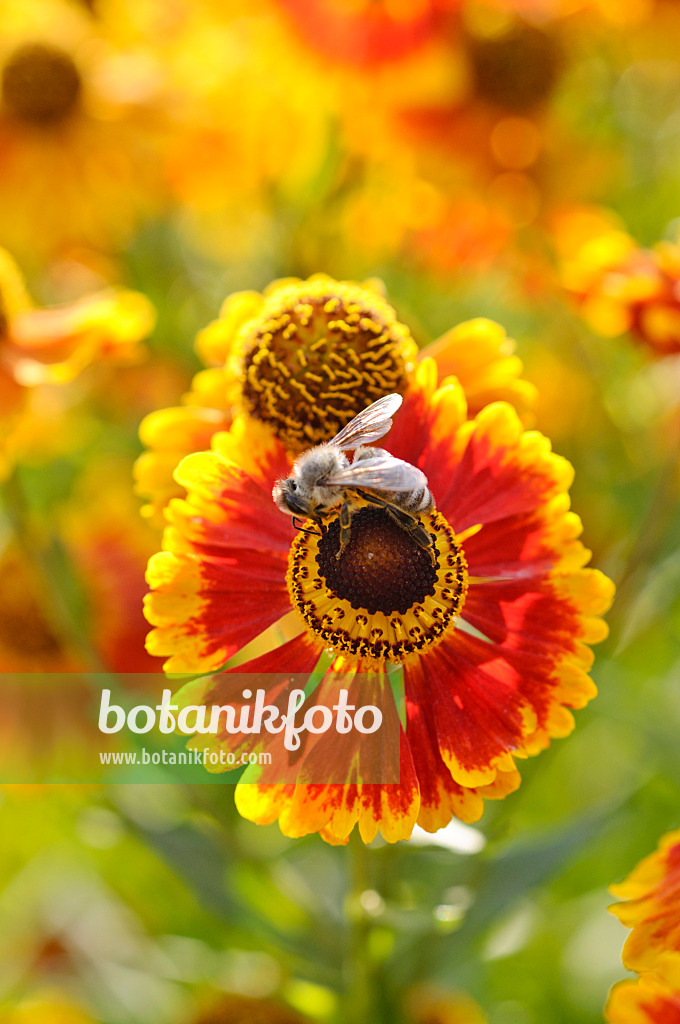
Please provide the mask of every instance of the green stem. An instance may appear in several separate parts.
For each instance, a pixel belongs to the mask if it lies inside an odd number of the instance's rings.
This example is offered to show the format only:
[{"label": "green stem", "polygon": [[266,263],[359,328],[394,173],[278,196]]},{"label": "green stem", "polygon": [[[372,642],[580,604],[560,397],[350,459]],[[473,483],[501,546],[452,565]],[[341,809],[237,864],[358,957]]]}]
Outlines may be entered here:
[{"label": "green stem", "polygon": [[370,868],[369,861],[370,851],[365,847],[358,834],[354,833],[350,839],[349,848],[351,879],[345,910],[348,921],[348,946],[346,952],[347,1005],[342,1018],[350,1024],[362,1024],[376,1019],[372,1011],[374,994],[372,984],[369,946],[371,923],[362,905],[362,896],[370,887]]},{"label": "green stem", "polygon": [[346,901],[345,912],[348,925],[345,964],[345,984],[346,1000],[341,1009],[340,1021],[344,1024],[392,1024],[394,1019],[389,1013],[383,973],[383,958],[374,939],[379,938],[376,930],[379,926],[370,910],[370,903],[381,900],[376,890],[377,867],[381,859],[374,851],[365,846],[358,834],[353,834],[350,840],[349,849],[351,880]]}]

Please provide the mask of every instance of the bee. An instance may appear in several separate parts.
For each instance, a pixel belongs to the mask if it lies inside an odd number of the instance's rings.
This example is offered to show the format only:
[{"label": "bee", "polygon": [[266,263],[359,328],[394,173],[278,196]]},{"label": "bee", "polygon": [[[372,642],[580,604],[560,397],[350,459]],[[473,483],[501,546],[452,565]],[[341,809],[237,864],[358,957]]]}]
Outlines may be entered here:
[{"label": "bee", "polygon": [[[330,442],[312,448],[300,455],[293,467],[292,475],[275,483],[272,493],[275,504],[283,513],[292,513],[294,528],[305,529],[297,523],[297,517],[307,517],[320,524],[324,518],[339,510],[340,546],[335,558],[340,559],[350,539],[352,505],[357,497],[380,507],[407,532],[419,546],[428,552],[434,566],[435,554],[432,539],[418,517],[435,509],[435,504],[424,473],[413,465],[395,457],[383,449],[364,446],[384,436],[392,426],[392,415],[401,407],[402,397],[396,393],[381,398],[354,417]],[[351,464],[344,452],[354,450],[354,456]]]}]

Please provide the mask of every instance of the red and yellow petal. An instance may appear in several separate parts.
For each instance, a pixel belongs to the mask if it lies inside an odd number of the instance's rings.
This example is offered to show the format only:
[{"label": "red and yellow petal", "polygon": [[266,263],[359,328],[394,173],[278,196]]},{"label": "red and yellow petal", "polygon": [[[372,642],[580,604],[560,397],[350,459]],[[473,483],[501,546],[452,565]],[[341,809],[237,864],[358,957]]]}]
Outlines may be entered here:
[{"label": "red and yellow petal", "polygon": [[408,684],[416,687],[418,676],[427,677],[429,701],[437,694],[437,722],[445,742],[438,752],[456,781],[467,788],[493,784],[499,770],[514,772],[511,757],[537,753],[554,737],[567,735],[574,726],[570,709],[584,706],[597,692],[587,673],[593,658],[587,645],[604,639],[608,630],[601,617],[611,604],[614,586],[601,572],[583,567],[591,555],[580,542],[581,522],[569,509],[568,489],[574,472],[565,460],[551,452],[548,440],[534,431],[524,431],[515,411],[503,402],[486,407],[473,421],[467,421],[460,385],[450,380],[435,392],[424,362],[421,377],[405,402],[411,430],[387,436],[386,443],[396,455],[418,463],[426,473],[438,507],[462,537],[471,581],[461,618],[476,631],[472,637],[459,627],[419,663],[411,659],[406,667]]},{"label": "red and yellow petal", "polygon": [[[248,471],[213,451],[190,456],[180,466],[175,477],[188,493],[186,501],[174,499],[167,512],[170,523],[164,537],[164,551],[151,558],[146,578],[154,592],[147,596],[145,610],[149,622],[156,627],[148,636],[147,647],[152,654],[170,656],[165,668],[171,672],[198,672],[218,668],[242,647],[291,609],[284,578],[292,530],[271,501],[271,481],[286,468],[285,456],[270,435],[268,445],[261,445],[257,459],[243,454],[242,461],[248,463]],[[222,434],[222,445],[228,450],[231,442]],[[252,450],[242,437],[244,454]],[[220,437],[215,439],[215,448],[220,447]]]},{"label": "red and yellow petal", "polygon": [[245,817],[261,825],[277,820],[284,835],[295,837],[317,832],[332,845],[345,844],[356,825],[363,842],[369,843],[380,833],[386,841],[393,842],[409,838],[418,815],[419,787],[409,749],[402,732],[400,756],[400,783],[387,785],[356,782],[347,785],[331,784],[305,784],[261,785],[247,782],[249,769],[237,787],[235,796],[237,809]]},{"label": "red and yellow petal", "polygon": [[[347,688],[350,705],[378,704],[383,710],[382,735],[376,739],[358,737],[355,729],[345,737],[330,732],[309,738],[299,761],[286,768],[290,759],[282,744],[280,735],[268,739],[266,747],[272,754],[272,768],[247,768],[236,790],[236,805],[243,816],[261,824],[277,821],[284,834],[294,838],[318,831],[332,845],[345,844],[356,825],[363,842],[371,842],[379,832],[389,843],[408,838],[416,821],[419,805],[419,786],[409,745],[399,723],[388,683],[383,676],[343,671],[343,686]],[[338,675],[334,672],[327,675],[309,700],[332,708],[337,698]],[[281,664],[293,655],[299,660],[308,641],[298,638],[286,645]],[[276,656],[241,665],[238,671],[266,667],[278,671]],[[394,778],[395,782],[361,781],[362,776],[369,779]],[[291,774],[302,782],[277,780]],[[346,785],[336,782],[337,777],[348,778]]]},{"label": "red and yellow petal", "polygon": [[604,1016],[607,1024],[680,1024],[680,954],[670,954],[660,959],[654,970],[644,974],[636,980],[626,980],[615,985],[610,994],[605,1010]]},{"label": "red and yellow petal", "polygon": [[648,970],[662,954],[680,951],[680,830],[674,830],[663,837],[656,851],[643,859],[623,882],[610,887],[612,893],[626,902],[613,905],[610,909],[626,927],[633,928],[624,946],[623,961],[628,969],[639,971]]},{"label": "red and yellow petal", "polygon": [[474,638],[462,635],[449,642],[445,641],[420,661],[406,666],[406,691],[408,696],[412,685],[419,694],[421,713],[431,719],[432,736],[436,741],[436,748],[455,782],[468,789],[493,784],[499,767],[507,771],[513,770],[512,753],[524,754],[524,739],[534,730],[536,718],[531,705],[512,683],[511,679],[505,680],[498,674],[486,672],[475,648]]}]

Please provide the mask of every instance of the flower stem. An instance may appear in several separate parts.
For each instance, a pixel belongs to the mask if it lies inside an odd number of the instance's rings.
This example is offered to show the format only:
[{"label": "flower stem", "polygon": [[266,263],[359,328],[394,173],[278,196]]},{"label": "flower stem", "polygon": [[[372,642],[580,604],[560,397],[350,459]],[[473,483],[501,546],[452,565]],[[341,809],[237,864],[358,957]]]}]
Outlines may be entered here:
[{"label": "flower stem", "polygon": [[351,881],[347,897],[345,910],[348,923],[348,940],[345,969],[347,998],[342,1016],[343,1024],[376,1024],[386,1019],[383,1012],[380,964],[373,954],[371,939],[374,924],[365,906],[365,893],[373,891],[373,855],[371,850],[365,846],[358,834],[352,834],[349,845],[351,872]]}]

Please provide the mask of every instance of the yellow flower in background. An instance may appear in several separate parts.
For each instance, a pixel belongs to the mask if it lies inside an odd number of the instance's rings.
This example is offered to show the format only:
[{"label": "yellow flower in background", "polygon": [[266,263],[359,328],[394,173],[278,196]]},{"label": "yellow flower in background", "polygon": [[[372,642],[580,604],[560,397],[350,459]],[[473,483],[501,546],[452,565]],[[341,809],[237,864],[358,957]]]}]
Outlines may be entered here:
[{"label": "yellow flower in background", "polygon": [[[68,435],[68,404],[53,395],[51,386],[65,385],[93,363],[106,362],[128,365],[137,361],[146,354],[141,342],[153,330],[156,314],[149,300],[137,292],[119,288],[111,288],[82,298],[64,306],[40,309],[32,306],[16,264],[6,251],[0,249],[0,395],[5,397],[0,413],[4,428],[0,454],[0,476],[5,475],[23,451],[36,449],[36,423],[43,422],[48,453],[54,449],[55,424]],[[39,389],[44,389],[37,409],[32,403]]]},{"label": "yellow flower in background", "polygon": [[96,1024],[95,1019],[81,1006],[77,1004],[64,994],[60,993],[39,995],[28,998],[13,1006],[0,1006],[0,1024]]},{"label": "yellow flower in background", "polygon": [[221,260],[245,261],[278,258],[281,242],[279,218],[286,209],[294,221],[308,202],[314,206],[324,188],[333,149],[336,113],[327,76],[312,73],[298,45],[268,0],[229,0],[225,2],[179,0],[166,20],[174,20],[174,28],[164,36],[162,59],[172,97],[168,137],[163,156],[163,173],[168,191],[176,203],[178,229],[197,249]]},{"label": "yellow flower in background", "polygon": [[3,241],[27,263],[54,256],[84,245],[110,251],[126,241],[140,218],[156,210],[163,194],[158,149],[163,118],[161,62],[142,38],[112,38],[85,4],[68,3],[64,0],[1,0],[0,19],[3,28],[0,46],[0,217],[3,227]]},{"label": "yellow flower in background", "polygon": [[[181,496],[183,489],[172,476],[182,457],[210,447],[212,436],[228,427],[239,411],[267,424],[292,455],[329,439],[359,411],[384,394],[404,391],[419,355],[415,342],[384,297],[383,284],[374,278],[363,283],[337,282],[322,273],[303,281],[293,278],[273,282],[262,294],[252,291],[237,292],[225,301],[219,318],[197,335],[196,351],[208,369],[198,373],[180,407],[155,411],[143,420],[139,433],[148,450],[138,459],[135,471],[138,492],[151,500],[143,512],[162,526],[162,511],[171,497]],[[471,416],[493,400],[509,400],[526,420],[536,399],[535,387],[521,377],[523,367],[502,327],[481,317],[455,327],[420,353],[434,357],[441,376],[456,375],[465,390]]]}]

